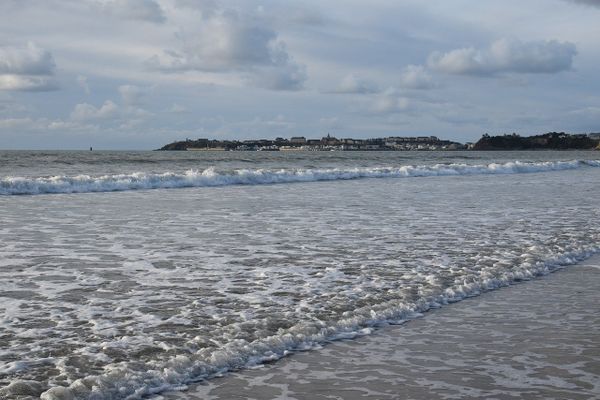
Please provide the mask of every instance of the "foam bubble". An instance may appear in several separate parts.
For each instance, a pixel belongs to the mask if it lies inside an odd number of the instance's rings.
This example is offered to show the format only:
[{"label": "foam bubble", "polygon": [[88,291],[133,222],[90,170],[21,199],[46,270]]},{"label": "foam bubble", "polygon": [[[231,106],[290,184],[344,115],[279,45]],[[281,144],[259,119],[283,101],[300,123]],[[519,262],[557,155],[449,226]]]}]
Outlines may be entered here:
[{"label": "foam bubble", "polygon": [[42,394],[41,398],[45,400],[102,399],[138,399],[167,390],[181,390],[187,383],[213,377],[226,371],[254,365],[279,359],[295,351],[319,347],[327,341],[345,339],[370,334],[374,326],[389,323],[398,323],[420,317],[421,313],[444,304],[454,302],[525,279],[547,274],[563,266],[570,265],[600,252],[600,247],[591,246],[577,251],[567,252],[534,264],[525,263],[499,277],[482,275],[479,279],[454,285],[433,296],[423,297],[411,304],[395,300],[385,304],[380,304],[376,311],[370,307],[355,310],[350,317],[330,324],[313,324],[301,323],[277,334],[249,343],[242,340],[235,340],[228,343],[220,349],[211,351],[204,349],[194,354],[176,356],[164,363],[149,365],[147,370],[130,370],[125,364],[108,366],[106,374],[78,379],[68,387],[53,387]]}]

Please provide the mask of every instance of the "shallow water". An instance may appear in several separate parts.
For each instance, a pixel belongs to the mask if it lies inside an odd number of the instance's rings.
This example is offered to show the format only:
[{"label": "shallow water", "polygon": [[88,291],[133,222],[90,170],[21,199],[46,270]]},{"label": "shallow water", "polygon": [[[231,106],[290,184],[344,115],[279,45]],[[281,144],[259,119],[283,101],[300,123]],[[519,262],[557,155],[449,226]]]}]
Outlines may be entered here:
[{"label": "shallow water", "polygon": [[530,400],[594,400],[600,397],[600,306],[597,289],[600,284],[600,255],[534,281],[515,285],[429,312],[420,318],[398,326],[389,326],[357,339],[330,343],[318,351],[298,352],[278,362],[239,371],[189,386],[185,392],[170,392],[155,396],[152,400],[311,399],[336,399],[479,400],[483,399],[510,400],[523,398]]},{"label": "shallow water", "polygon": [[[385,321],[406,319],[431,307],[551,271],[555,266],[573,263],[599,250],[600,228],[598,152],[481,153],[315,153],[294,155],[247,153],[35,153],[4,152],[0,177],[5,182],[73,177],[84,174],[95,180],[114,174],[182,174],[191,169],[201,172],[210,167],[218,176],[238,176],[240,168],[256,172],[296,171],[374,169],[392,170],[477,169],[477,173],[390,175],[375,180],[368,175],[345,179],[263,182],[229,182],[225,185],[143,190],[145,186],[100,192],[9,195],[0,196],[0,385],[0,394],[8,398],[59,398],[104,399],[137,398],[169,389],[228,370],[278,358],[297,348],[309,348],[331,339],[366,334],[371,327]],[[502,173],[479,172],[503,168]]]}]

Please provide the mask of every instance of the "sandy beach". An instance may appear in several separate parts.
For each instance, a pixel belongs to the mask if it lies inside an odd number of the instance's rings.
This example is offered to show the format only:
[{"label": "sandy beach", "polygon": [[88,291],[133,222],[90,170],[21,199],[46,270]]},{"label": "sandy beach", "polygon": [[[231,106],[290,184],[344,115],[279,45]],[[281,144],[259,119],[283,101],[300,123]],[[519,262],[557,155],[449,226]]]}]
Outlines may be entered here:
[{"label": "sandy beach", "polygon": [[173,399],[449,399],[600,399],[600,328],[600,257],[596,257],[538,279],[487,293],[430,312],[423,318],[410,321],[402,325],[382,327],[372,334],[358,339],[332,343],[319,350],[298,353],[274,363],[230,374],[191,386],[186,392],[164,394],[156,398]]}]

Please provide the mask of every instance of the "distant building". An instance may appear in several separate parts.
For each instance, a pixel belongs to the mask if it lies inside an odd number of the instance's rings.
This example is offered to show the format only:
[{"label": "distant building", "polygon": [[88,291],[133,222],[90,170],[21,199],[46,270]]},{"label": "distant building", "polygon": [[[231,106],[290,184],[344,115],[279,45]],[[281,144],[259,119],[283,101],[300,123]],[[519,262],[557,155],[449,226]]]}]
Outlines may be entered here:
[{"label": "distant building", "polygon": [[295,144],[305,144],[306,142],[306,138],[302,136],[298,137],[292,137],[289,142]]},{"label": "distant building", "polygon": [[321,143],[324,145],[336,145],[340,144],[340,141],[336,138],[332,136],[328,133],[329,134],[325,137],[324,137],[321,139]]}]

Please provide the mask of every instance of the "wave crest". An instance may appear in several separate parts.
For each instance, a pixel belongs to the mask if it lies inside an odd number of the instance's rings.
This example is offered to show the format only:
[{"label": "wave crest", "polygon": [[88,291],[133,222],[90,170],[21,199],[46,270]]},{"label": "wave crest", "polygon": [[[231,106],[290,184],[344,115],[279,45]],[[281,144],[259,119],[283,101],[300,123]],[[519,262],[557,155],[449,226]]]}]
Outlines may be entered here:
[{"label": "wave crest", "polygon": [[31,178],[7,176],[0,180],[0,195],[29,195],[53,193],[78,193],[199,187],[207,187],[237,185],[251,185],[359,179],[364,178],[393,178],[465,175],[512,174],[556,171],[589,167],[600,167],[600,160],[573,160],[569,161],[539,162],[513,162],[472,165],[466,164],[446,164],[386,167],[314,169],[240,169],[232,171],[219,171],[212,167],[202,171],[190,170],[184,173],[169,172],[158,174],[138,172],[137,173],[96,176],[86,175],[41,177]]}]

